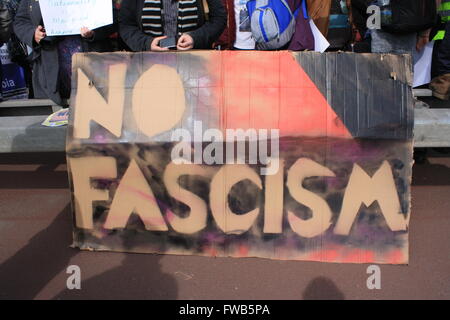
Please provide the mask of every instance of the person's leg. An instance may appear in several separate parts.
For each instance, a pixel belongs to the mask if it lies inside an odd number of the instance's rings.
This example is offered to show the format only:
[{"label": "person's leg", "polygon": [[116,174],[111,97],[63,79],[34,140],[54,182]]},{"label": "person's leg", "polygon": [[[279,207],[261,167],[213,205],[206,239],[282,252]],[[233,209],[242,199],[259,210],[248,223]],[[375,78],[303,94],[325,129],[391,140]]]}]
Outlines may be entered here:
[{"label": "person's leg", "polygon": [[331,7],[331,0],[307,0],[308,11],[310,16],[314,21],[314,22],[323,35],[326,37],[328,33],[329,20]]}]

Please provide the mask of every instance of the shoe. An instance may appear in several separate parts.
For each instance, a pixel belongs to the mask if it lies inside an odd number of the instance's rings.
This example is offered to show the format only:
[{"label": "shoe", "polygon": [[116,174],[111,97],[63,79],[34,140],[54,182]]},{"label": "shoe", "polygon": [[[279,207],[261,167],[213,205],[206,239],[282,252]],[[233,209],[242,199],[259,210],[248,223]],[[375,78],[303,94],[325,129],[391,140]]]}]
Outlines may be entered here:
[{"label": "shoe", "polygon": [[445,74],[437,77],[433,79],[430,85],[430,87],[432,91],[433,96],[439,99],[444,100],[449,100],[450,98],[450,72],[449,74]]},{"label": "shoe", "polygon": [[450,99],[450,95],[449,94],[445,95],[439,93],[435,91],[433,91],[433,95],[436,99],[437,98],[441,100],[445,100],[446,101]]}]

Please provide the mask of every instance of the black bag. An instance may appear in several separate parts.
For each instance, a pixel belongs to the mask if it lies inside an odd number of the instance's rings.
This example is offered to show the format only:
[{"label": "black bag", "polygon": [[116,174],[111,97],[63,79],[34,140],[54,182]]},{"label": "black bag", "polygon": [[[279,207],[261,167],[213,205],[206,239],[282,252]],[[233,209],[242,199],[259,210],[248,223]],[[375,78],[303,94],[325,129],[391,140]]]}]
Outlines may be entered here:
[{"label": "black bag", "polygon": [[[435,0],[390,0],[390,4],[386,7],[381,7],[382,23],[382,29],[387,32],[394,33],[410,33],[422,31],[433,27],[435,24],[437,16],[437,9]],[[391,11],[392,15],[387,17],[385,13]]]}]

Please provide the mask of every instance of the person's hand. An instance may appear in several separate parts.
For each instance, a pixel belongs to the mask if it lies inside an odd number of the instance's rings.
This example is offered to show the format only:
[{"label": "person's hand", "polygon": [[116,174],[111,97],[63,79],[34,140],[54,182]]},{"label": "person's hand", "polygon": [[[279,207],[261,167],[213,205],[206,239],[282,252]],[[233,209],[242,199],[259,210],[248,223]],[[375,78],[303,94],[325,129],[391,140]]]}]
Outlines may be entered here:
[{"label": "person's hand", "polygon": [[39,44],[42,39],[46,36],[45,30],[43,26],[39,25],[36,29],[34,35],[34,39],[37,44]]},{"label": "person's hand", "polygon": [[423,50],[426,45],[431,41],[429,41],[431,30],[432,29],[428,29],[418,33],[417,41],[416,46],[416,50],[419,52]]},{"label": "person's hand", "polygon": [[194,45],[194,41],[192,37],[188,34],[183,34],[178,40],[177,46],[177,50],[179,50],[183,51],[193,49]]},{"label": "person's hand", "polygon": [[429,36],[419,36],[417,40],[416,46],[416,50],[419,52],[423,50],[425,46],[429,43]]},{"label": "person's hand", "polygon": [[93,31],[86,27],[82,27],[80,31],[81,36],[84,38],[92,38],[94,35],[94,31]]},{"label": "person's hand", "polygon": [[162,51],[167,51],[170,49],[166,48],[161,48],[159,45],[160,40],[167,38],[167,36],[159,36],[161,37],[157,37],[152,40],[150,50],[153,51],[161,52]]}]

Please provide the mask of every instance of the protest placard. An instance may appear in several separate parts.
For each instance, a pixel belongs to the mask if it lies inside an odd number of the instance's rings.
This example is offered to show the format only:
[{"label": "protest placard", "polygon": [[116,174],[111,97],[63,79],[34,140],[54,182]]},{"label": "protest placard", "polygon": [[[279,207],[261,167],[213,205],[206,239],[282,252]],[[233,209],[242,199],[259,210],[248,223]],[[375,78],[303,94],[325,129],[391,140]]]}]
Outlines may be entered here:
[{"label": "protest placard", "polygon": [[74,213],[74,245],[83,249],[229,257],[256,257],[273,259],[355,263],[377,263],[408,264],[408,228],[410,213],[412,158],[413,98],[410,84],[412,76],[409,56],[339,53],[320,54],[313,52],[204,51],[181,53],[87,53],[74,55],[74,80],[66,150]]},{"label": "protest placard", "polygon": [[113,23],[112,5],[111,1],[101,0],[40,0],[40,6],[47,36],[78,35],[82,27],[86,27],[92,30]]}]

